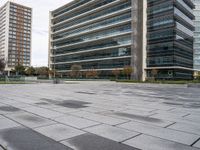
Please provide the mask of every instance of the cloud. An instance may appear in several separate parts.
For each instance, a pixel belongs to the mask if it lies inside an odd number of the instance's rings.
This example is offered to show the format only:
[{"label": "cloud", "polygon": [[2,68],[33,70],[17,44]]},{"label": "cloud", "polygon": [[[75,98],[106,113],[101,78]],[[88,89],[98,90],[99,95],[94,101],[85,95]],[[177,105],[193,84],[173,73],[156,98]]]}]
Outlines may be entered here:
[{"label": "cloud", "polygon": [[[73,0],[11,0],[13,1],[20,4],[33,8],[32,36],[32,65],[35,66],[47,66],[48,64],[48,41],[49,15],[49,11],[53,10]],[[1,6],[7,2],[7,0],[0,0],[0,6]]]}]

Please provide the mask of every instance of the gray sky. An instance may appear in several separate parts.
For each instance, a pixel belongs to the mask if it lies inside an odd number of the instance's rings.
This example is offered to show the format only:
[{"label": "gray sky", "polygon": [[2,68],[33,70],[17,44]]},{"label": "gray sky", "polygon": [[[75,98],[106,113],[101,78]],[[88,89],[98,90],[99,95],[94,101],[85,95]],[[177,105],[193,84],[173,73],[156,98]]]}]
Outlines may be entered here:
[{"label": "gray sky", "polygon": [[[25,5],[25,6],[32,7],[33,9],[33,23],[32,28],[33,26],[32,39],[32,65],[35,66],[47,66],[48,62],[48,37],[49,17],[49,11],[52,10],[53,10],[73,0],[11,0],[14,2]],[[0,0],[0,6],[1,6],[7,2],[7,0]]]}]

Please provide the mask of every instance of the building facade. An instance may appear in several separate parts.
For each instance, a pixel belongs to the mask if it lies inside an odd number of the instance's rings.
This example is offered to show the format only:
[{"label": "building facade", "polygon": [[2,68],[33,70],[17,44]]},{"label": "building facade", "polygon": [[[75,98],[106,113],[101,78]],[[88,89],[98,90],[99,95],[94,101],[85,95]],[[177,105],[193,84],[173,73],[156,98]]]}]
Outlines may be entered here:
[{"label": "building facade", "polygon": [[20,64],[21,65],[26,66],[24,67],[30,66],[31,62],[31,39],[32,19],[32,9],[28,7],[24,6],[11,2],[7,2],[5,5],[0,8],[0,58],[4,60],[6,64],[6,66],[5,70],[9,73],[15,66]]},{"label": "building facade", "polygon": [[194,26],[195,24],[194,40],[194,69],[200,71],[200,0],[193,0],[194,4],[195,4],[195,8],[194,13],[195,17]]},{"label": "building facade", "polygon": [[148,76],[155,76],[152,74],[152,70],[157,70],[156,78],[175,79],[192,79],[193,73],[193,37],[194,25],[193,23],[194,17],[193,13],[194,5],[191,0],[148,0],[147,23],[148,32],[147,33],[147,72]]},{"label": "building facade", "polygon": [[[143,26],[142,13],[138,13],[142,10],[144,3],[140,0],[130,0],[76,0],[68,4],[55,10],[50,13],[50,26],[49,65],[53,70],[55,66],[56,71],[63,73],[69,72],[73,64],[77,64],[82,66],[82,72],[86,71],[90,69],[94,69],[100,72],[102,76],[108,77],[112,74],[112,70],[118,68],[116,69],[122,70],[126,66],[133,65],[135,71],[134,78],[142,78],[143,72],[143,49],[142,38]],[[139,59],[134,59],[133,54],[138,56]],[[141,49],[138,51],[132,50],[136,48]],[[139,18],[140,23],[137,22]],[[135,29],[133,33],[133,28]]]},{"label": "building facade", "polygon": [[90,69],[95,69],[101,72],[102,76],[108,77],[112,74],[112,70],[116,69],[123,70],[124,66],[131,66],[134,71],[132,78],[139,80],[144,80],[148,77],[152,77],[152,70],[157,70],[157,78],[168,78],[175,79],[182,78],[187,79],[192,77],[193,63],[193,33],[194,27],[192,21],[194,18],[192,11],[194,7],[193,3],[189,0],[105,0],[75,0],[51,12],[50,13],[50,19],[49,54],[49,67],[63,74],[69,72],[70,72],[72,64],[77,64],[82,66],[82,71],[86,71]]}]

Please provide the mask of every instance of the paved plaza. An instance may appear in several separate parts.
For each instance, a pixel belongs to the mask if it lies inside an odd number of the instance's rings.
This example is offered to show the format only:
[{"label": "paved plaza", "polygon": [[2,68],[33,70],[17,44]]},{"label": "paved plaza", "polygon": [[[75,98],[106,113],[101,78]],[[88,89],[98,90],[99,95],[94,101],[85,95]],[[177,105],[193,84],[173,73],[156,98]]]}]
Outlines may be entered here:
[{"label": "paved plaza", "polygon": [[140,149],[145,150],[200,150],[200,89],[196,88],[188,88],[184,85],[135,84],[108,82],[103,81],[95,82],[80,82],[69,82],[66,84],[32,84],[10,85],[0,85],[0,150],[94,150],[136,150]]}]

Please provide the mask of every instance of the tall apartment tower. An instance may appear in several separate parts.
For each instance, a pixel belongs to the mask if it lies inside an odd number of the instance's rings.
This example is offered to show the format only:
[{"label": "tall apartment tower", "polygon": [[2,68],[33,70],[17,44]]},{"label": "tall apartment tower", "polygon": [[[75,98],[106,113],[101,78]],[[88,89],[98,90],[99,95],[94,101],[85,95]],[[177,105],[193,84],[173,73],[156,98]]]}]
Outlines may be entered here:
[{"label": "tall apartment tower", "polygon": [[65,73],[70,71],[73,64],[78,64],[82,66],[82,71],[86,71],[93,68],[101,72],[101,76],[109,77],[114,69],[122,70],[126,66],[131,66],[134,71],[132,78],[139,80],[145,80],[146,77],[152,77],[152,70],[156,70],[157,72],[156,78],[185,79],[192,78],[193,64],[193,32],[194,28],[193,23],[194,16],[192,12],[194,6],[191,0],[107,0],[75,0],[55,10],[50,12],[50,19],[49,54],[49,67],[61,73]]},{"label": "tall apartment tower", "polygon": [[5,71],[10,72],[15,66],[19,64],[25,66],[30,66],[31,60],[31,38],[32,18],[32,9],[28,7],[24,6],[11,2],[7,2],[6,4],[1,7],[0,8],[0,58],[5,60],[6,66]]},{"label": "tall apartment tower", "polygon": [[200,0],[193,0],[194,4],[195,4],[195,8],[194,13],[195,17],[194,26],[195,24],[194,40],[194,69],[200,71]]}]

